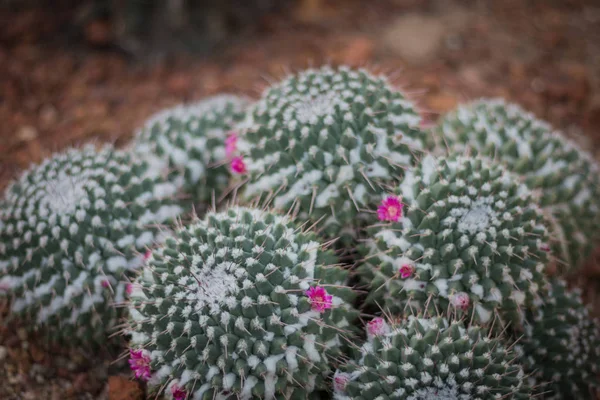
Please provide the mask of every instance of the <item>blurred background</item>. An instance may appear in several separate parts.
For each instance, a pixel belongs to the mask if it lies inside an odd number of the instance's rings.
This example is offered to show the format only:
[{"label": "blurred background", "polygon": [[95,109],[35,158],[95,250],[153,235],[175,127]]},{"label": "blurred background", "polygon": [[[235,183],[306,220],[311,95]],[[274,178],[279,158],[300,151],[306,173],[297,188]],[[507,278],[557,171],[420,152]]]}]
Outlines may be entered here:
[{"label": "blurred background", "polygon": [[[518,103],[560,128],[587,148],[596,151],[600,148],[600,2],[591,0],[243,0],[0,0],[0,189],[14,173],[54,151],[90,141],[126,143],[135,128],[152,113],[166,107],[224,91],[257,96],[266,85],[293,71],[326,63],[362,66],[388,75],[395,84],[403,88],[418,105],[429,123],[462,102],[482,96],[501,96]],[[0,398],[47,399],[135,399],[142,395],[136,383],[112,374],[110,362],[99,360],[95,368],[83,368],[78,354],[49,354],[28,341],[23,332],[10,332],[0,325]]]}]

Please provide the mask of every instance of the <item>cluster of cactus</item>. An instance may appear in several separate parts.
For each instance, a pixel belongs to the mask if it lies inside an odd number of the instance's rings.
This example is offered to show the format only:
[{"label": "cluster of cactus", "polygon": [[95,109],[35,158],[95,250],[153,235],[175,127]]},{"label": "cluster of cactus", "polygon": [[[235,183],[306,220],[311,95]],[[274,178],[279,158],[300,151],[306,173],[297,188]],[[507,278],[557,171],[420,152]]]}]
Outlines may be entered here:
[{"label": "cluster of cactus", "polygon": [[[13,312],[54,337],[78,338],[87,343],[103,343],[121,320],[129,343],[129,363],[136,377],[146,381],[152,393],[171,399],[360,399],[418,399],[589,398],[599,385],[600,323],[592,317],[576,291],[567,290],[563,278],[550,275],[548,266],[557,259],[574,272],[597,240],[599,168],[591,156],[517,106],[494,100],[462,106],[429,131],[422,128],[415,105],[385,79],[361,70],[325,67],[299,73],[267,88],[257,102],[224,94],[190,106],[178,106],[151,117],[137,133],[128,151],[88,147],[59,154],[28,171],[8,188],[0,202],[0,292],[11,296]],[[234,205],[214,203],[230,192],[240,193]],[[211,202],[218,208],[203,215],[186,216],[191,206],[202,214]],[[363,336],[358,312],[371,316]]]}]

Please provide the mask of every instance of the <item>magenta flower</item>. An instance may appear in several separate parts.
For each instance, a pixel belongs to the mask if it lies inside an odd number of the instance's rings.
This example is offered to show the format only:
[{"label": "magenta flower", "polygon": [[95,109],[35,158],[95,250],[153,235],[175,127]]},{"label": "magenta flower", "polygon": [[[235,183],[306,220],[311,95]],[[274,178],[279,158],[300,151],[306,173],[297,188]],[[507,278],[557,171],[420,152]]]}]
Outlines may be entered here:
[{"label": "magenta flower", "polygon": [[326,291],[323,287],[319,286],[309,288],[306,292],[306,294],[309,298],[311,304],[312,310],[317,311],[323,313],[326,309],[330,309],[332,306],[332,295],[328,295]]},{"label": "magenta flower", "polygon": [[369,336],[378,336],[383,335],[388,332],[388,326],[384,319],[379,317],[376,317],[367,323],[367,332]]},{"label": "magenta flower", "polygon": [[131,283],[127,283],[126,286],[125,290],[127,295],[131,295],[131,294],[133,290],[133,284]]},{"label": "magenta flower", "polygon": [[143,261],[146,262],[150,257],[152,253],[152,251],[151,250],[147,250],[144,255],[143,257]]},{"label": "magenta flower", "polygon": [[175,384],[171,386],[171,393],[174,400],[185,400],[187,396],[187,392],[181,388],[176,384]]},{"label": "magenta flower", "polygon": [[225,141],[225,148],[226,154],[228,158],[232,156],[233,154],[237,149],[237,143],[238,137],[236,132],[232,131]]},{"label": "magenta flower", "polygon": [[415,269],[413,265],[409,264],[404,264],[400,267],[399,271],[401,279],[405,279],[410,278],[413,274]]},{"label": "magenta flower", "polygon": [[468,294],[464,292],[460,292],[455,294],[450,298],[453,305],[457,308],[462,310],[466,310],[469,308],[470,302],[470,298]]},{"label": "magenta flower", "polygon": [[402,216],[402,207],[401,198],[394,196],[387,196],[381,203],[377,211],[379,220],[384,221],[390,221],[397,222]]},{"label": "magenta flower", "polygon": [[336,372],[334,375],[333,380],[334,391],[339,393],[340,392],[344,392],[347,385],[350,380],[350,378],[349,374],[340,372]]},{"label": "magenta flower", "polygon": [[231,161],[231,169],[232,169],[234,173],[240,174],[244,174],[248,171],[247,170],[245,163],[243,160],[243,158],[238,156],[239,157],[234,157]]},{"label": "magenta flower", "polygon": [[130,348],[130,357],[129,362],[131,370],[135,372],[135,377],[146,381],[150,378],[151,374],[150,365],[151,360],[148,351],[140,349],[134,350]]},{"label": "magenta flower", "polygon": [[108,280],[104,280],[101,282],[101,286],[104,288],[108,288],[110,286],[110,282]]}]

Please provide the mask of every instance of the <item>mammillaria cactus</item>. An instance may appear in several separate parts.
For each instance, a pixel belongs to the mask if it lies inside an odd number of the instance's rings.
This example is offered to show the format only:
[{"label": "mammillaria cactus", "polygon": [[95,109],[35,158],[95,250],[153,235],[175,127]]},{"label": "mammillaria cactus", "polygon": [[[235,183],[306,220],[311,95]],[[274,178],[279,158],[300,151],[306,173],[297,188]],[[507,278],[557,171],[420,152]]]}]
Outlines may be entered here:
[{"label": "mammillaria cactus", "polygon": [[168,176],[172,182],[183,188],[185,192],[192,195],[195,200],[209,201],[213,192],[218,196],[228,183],[226,138],[235,123],[241,120],[244,111],[249,103],[248,99],[232,95],[217,95],[189,105],[180,105],[160,112],[149,118],[142,128],[137,132],[132,145],[132,149],[136,155],[149,162],[151,166],[151,171],[158,175]]},{"label": "mammillaria cactus", "polygon": [[152,253],[142,274],[133,286],[130,305],[131,363],[138,377],[149,377],[150,386],[178,400],[183,398],[206,399],[222,398],[305,399],[312,391],[324,386],[324,380],[349,339],[352,323],[357,314],[348,303],[353,299],[353,292],[344,285],[348,273],[336,265],[336,259],[331,252],[324,249],[314,234],[303,232],[286,217],[254,209],[234,207],[220,213],[208,213],[204,220],[197,220],[180,230]]},{"label": "mammillaria cactus", "polygon": [[589,311],[582,301],[579,290],[568,290],[563,280],[555,278],[551,280],[548,294],[536,308],[528,312],[526,318],[527,323],[525,333],[518,342],[518,347],[522,355],[521,362],[527,371],[533,373],[546,396],[543,398],[564,399],[596,399],[594,391],[600,387],[600,321],[591,317]]},{"label": "mammillaria cactus", "polygon": [[436,159],[428,155],[417,168],[407,172],[400,186],[384,196],[377,214],[381,222],[368,228],[367,255],[359,270],[369,287],[367,301],[393,313],[401,313],[413,308],[441,312],[454,309],[458,314],[467,313],[481,323],[493,322],[499,316],[500,327],[509,321],[517,325],[521,319],[520,307],[531,305],[547,281],[543,274],[547,258],[546,232],[539,209],[531,200],[529,190],[499,165],[490,164],[479,158],[456,157]]},{"label": "mammillaria cactus", "polygon": [[260,100],[248,112],[248,119],[242,124],[246,129],[237,146],[241,153],[236,162],[244,164],[240,170],[249,176],[242,194],[248,199],[259,198],[270,203],[275,208],[286,212],[291,209],[304,219],[319,221],[318,227],[329,238],[341,236],[345,239],[353,236],[374,196],[385,186],[394,182],[395,177],[402,174],[404,168],[411,165],[424,146],[423,133],[418,129],[420,120],[412,103],[405,98],[401,92],[394,90],[384,77],[373,76],[363,70],[324,67],[316,70],[310,69],[294,75],[267,89]]},{"label": "mammillaria cactus", "polygon": [[405,321],[388,323],[381,318],[376,318],[367,325],[368,342],[362,347],[360,357],[350,362],[337,371],[333,379],[334,400],[367,400],[371,399],[412,400],[447,399],[481,400],[507,398],[514,399],[530,399],[530,391],[525,382],[525,375],[520,365],[514,363],[515,356],[499,339],[490,337],[486,330],[476,326],[466,328],[463,322],[456,320],[449,321],[443,318],[419,318],[411,316]]},{"label": "mammillaria cactus", "polygon": [[182,209],[171,200],[176,187],[157,178],[140,178],[147,170],[147,164],[134,162],[130,155],[107,146],[97,151],[92,145],[79,149],[71,149],[55,155],[27,171],[7,188],[0,213],[0,285],[13,299],[12,312],[34,319],[32,327],[47,326],[51,337],[100,343],[105,341],[119,314],[113,303],[123,301],[127,274],[141,265],[142,254],[161,234],[161,224],[169,222],[181,213]]},{"label": "mammillaria cactus", "polygon": [[460,107],[443,118],[435,130],[434,136],[445,151],[447,146],[450,152],[463,153],[468,150],[472,152],[487,155],[506,165],[508,169],[523,176],[529,188],[539,193],[540,203],[552,224],[553,251],[565,268],[576,268],[584,262],[595,245],[599,235],[597,227],[600,221],[600,170],[594,158],[548,124],[540,120],[517,105],[508,103],[500,99],[483,99]]}]

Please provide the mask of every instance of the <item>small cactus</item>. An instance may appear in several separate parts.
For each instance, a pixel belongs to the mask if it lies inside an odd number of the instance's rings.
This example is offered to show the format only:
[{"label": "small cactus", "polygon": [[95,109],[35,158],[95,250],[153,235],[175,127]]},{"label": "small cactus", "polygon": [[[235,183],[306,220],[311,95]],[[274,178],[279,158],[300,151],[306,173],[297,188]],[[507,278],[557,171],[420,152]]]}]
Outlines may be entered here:
[{"label": "small cactus", "polygon": [[360,356],[340,368],[333,377],[334,400],[362,400],[379,399],[402,400],[457,400],[488,400],[504,398],[517,399],[529,399],[531,392],[526,383],[526,377],[521,366],[514,362],[515,356],[498,338],[490,337],[486,330],[476,326],[466,327],[462,321],[439,318],[418,318],[411,315],[404,321],[390,322],[378,317],[368,323],[367,330],[368,342],[361,347]]},{"label": "small cactus", "polygon": [[551,399],[596,399],[595,393],[600,387],[600,320],[591,317],[589,311],[582,301],[579,290],[569,290],[562,279],[555,278],[550,281],[548,295],[539,301],[536,308],[527,312],[525,334],[519,338],[518,347],[525,370],[533,374],[546,398]]},{"label": "small cactus", "polygon": [[250,101],[245,98],[231,95],[217,95],[189,105],[180,105],[160,112],[149,118],[141,129],[137,131],[132,144],[132,150],[136,156],[149,162],[153,173],[160,176],[168,176],[170,180],[195,200],[205,202],[210,201],[213,191],[218,197],[228,185],[229,175],[227,168],[227,147],[225,141],[234,125],[242,119],[243,113]]},{"label": "small cactus", "polygon": [[126,280],[141,263],[146,247],[152,245],[161,235],[160,225],[174,220],[183,210],[170,199],[175,191],[175,186],[156,178],[139,178],[147,173],[147,164],[133,161],[130,155],[107,146],[98,151],[92,145],[80,149],[71,149],[55,155],[27,171],[7,188],[0,213],[0,285],[12,299],[11,312],[32,319],[31,328],[46,327],[51,338],[103,344],[121,313],[113,305],[124,300]]},{"label": "small cactus", "polygon": [[366,301],[393,313],[402,313],[413,308],[436,312],[455,311],[460,314],[467,313],[481,323],[493,322],[499,316],[502,327],[505,323],[521,324],[521,307],[532,305],[546,282],[543,272],[547,261],[547,234],[539,209],[531,200],[529,190],[503,168],[476,158],[455,157],[436,159],[427,155],[418,167],[407,172],[402,183],[394,190],[384,195],[377,214],[380,222],[367,229],[368,235],[363,251],[367,255],[359,270],[370,291]]},{"label": "small cactus", "polygon": [[420,118],[413,105],[401,92],[394,90],[384,77],[376,77],[363,70],[324,67],[316,70],[310,69],[288,78],[266,90],[259,102],[249,109],[247,118],[242,124],[245,130],[238,147],[244,172],[249,177],[242,193],[245,198],[266,200],[275,208],[286,212],[292,210],[303,219],[319,222],[318,226],[328,238],[343,237],[341,243],[348,244],[366,217],[365,210],[382,187],[393,183],[406,167],[412,165],[424,147],[424,135],[419,129]]},{"label": "small cactus", "polygon": [[508,103],[500,99],[483,99],[464,105],[443,118],[435,129],[432,138],[436,139],[442,151],[459,154],[467,151],[492,157],[512,171],[523,176],[528,187],[538,194],[540,203],[551,222],[553,241],[553,253],[562,261],[561,266],[568,269],[578,268],[591,253],[600,235],[597,228],[600,222],[600,168],[592,156],[545,122],[540,120],[517,105]]},{"label": "small cactus", "polygon": [[131,363],[138,377],[148,377],[150,387],[159,392],[163,390],[177,400],[174,391],[195,399],[233,398],[240,399],[306,399],[312,391],[325,387],[324,380],[349,339],[357,313],[349,304],[353,298],[352,290],[345,286],[347,272],[336,265],[336,258],[331,252],[324,249],[314,234],[301,231],[289,218],[253,209],[235,207],[219,213],[208,213],[206,217],[178,230],[175,237],[167,239],[164,246],[153,251],[139,279],[134,283],[130,305]]}]

